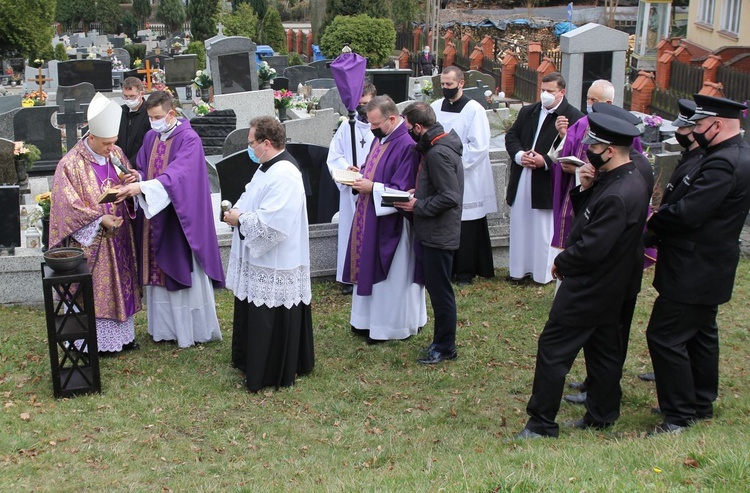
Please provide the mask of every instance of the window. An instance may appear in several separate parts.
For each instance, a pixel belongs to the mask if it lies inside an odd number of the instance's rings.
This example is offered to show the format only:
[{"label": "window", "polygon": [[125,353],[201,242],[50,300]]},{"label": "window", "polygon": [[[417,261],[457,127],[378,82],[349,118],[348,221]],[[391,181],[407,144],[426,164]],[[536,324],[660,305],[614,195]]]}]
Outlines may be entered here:
[{"label": "window", "polygon": [[697,22],[709,25],[713,25],[714,11],[715,4],[715,0],[700,0],[698,8]]},{"label": "window", "polygon": [[739,34],[740,20],[741,0],[725,0],[723,10],[721,25],[721,29],[735,34]]}]

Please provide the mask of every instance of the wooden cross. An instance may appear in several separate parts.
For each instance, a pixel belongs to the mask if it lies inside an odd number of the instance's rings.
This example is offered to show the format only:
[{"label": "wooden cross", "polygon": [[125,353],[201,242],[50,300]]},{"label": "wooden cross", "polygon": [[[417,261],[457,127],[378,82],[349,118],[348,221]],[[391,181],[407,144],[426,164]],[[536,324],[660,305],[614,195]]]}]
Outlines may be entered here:
[{"label": "wooden cross", "polygon": [[54,79],[44,77],[42,73],[42,69],[41,65],[38,69],[38,74],[35,78],[26,80],[29,82],[36,82],[39,86],[39,97],[41,98],[43,91],[43,87],[44,83],[52,81]]},{"label": "wooden cross", "polygon": [[111,56],[113,53],[113,49],[110,47],[109,47],[106,52],[108,56]]},{"label": "wooden cross", "polygon": [[151,75],[156,71],[153,69],[151,69],[150,62],[149,60],[145,60],[145,69],[140,69],[136,72],[139,74],[146,74],[146,80],[147,92],[151,93],[152,89]]}]

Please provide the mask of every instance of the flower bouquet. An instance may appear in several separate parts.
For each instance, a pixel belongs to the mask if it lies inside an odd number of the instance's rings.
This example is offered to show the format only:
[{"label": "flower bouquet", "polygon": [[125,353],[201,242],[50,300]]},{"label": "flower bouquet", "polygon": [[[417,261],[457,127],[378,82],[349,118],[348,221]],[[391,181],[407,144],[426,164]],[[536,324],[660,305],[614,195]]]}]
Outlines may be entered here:
[{"label": "flower bouquet", "polygon": [[21,160],[25,161],[27,169],[31,169],[34,163],[41,158],[41,152],[38,147],[32,144],[28,144],[22,141],[14,142],[14,155],[16,160],[21,161]]},{"label": "flower bouquet", "polygon": [[38,106],[42,106],[46,105],[47,97],[46,91],[33,91],[24,95],[21,102],[21,106],[25,108],[29,107]]},{"label": "flower bouquet", "polygon": [[421,85],[421,91],[424,96],[429,96],[432,94],[433,90],[433,86],[430,80],[422,80]]},{"label": "flower bouquet", "polygon": [[216,110],[215,108],[208,103],[204,101],[199,101],[195,106],[194,113],[201,116],[206,115]]},{"label": "flower bouquet", "polygon": [[260,81],[265,82],[269,82],[273,80],[277,75],[276,70],[269,65],[265,60],[260,65],[258,69],[258,77]]},{"label": "flower bouquet", "polygon": [[29,64],[32,68],[38,68],[43,67],[45,61],[43,60],[45,59],[35,59],[34,61],[30,61]]},{"label": "flower bouquet", "polygon": [[650,127],[659,127],[663,124],[663,119],[659,116],[655,114],[654,114],[647,116],[644,118],[644,122],[645,126]]},{"label": "flower bouquet", "polygon": [[153,90],[158,91],[167,91],[168,89],[166,83],[166,75],[163,69],[154,69],[151,74],[151,82]]},{"label": "flower bouquet", "polygon": [[212,87],[213,83],[212,79],[208,71],[197,70],[196,76],[193,80],[194,85],[198,88],[203,90],[208,89]]},{"label": "flower bouquet", "polygon": [[116,56],[113,56],[111,62],[112,60],[112,70],[117,71],[122,71],[126,70],[126,68],[122,62],[123,61],[119,60]]},{"label": "flower bouquet", "polygon": [[275,109],[288,108],[292,106],[292,102],[294,94],[288,90],[283,89],[280,91],[274,91],[274,105]]},{"label": "flower bouquet", "polygon": [[133,63],[133,68],[134,68],[138,69],[143,68],[143,60],[137,57]]}]

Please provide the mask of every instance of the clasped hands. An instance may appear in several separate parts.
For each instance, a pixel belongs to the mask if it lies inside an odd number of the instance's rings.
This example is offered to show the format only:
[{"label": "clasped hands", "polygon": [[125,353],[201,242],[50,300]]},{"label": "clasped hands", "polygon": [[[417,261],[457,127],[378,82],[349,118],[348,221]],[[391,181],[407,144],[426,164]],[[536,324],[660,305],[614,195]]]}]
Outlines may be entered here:
[{"label": "clasped hands", "polygon": [[543,168],[545,165],[545,160],[543,155],[533,150],[529,150],[521,155],[521,164],[523,167],[535,169],[539,168]]}]

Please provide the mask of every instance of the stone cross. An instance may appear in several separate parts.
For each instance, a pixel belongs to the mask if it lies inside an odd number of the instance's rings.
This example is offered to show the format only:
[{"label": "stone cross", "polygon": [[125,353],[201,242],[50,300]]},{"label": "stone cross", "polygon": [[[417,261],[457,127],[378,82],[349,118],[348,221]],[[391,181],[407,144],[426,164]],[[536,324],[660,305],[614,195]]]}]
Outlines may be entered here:
[{"label": "stone cross", "polygon": [[145,69],[140,69],[136,72],[139,74],[146,74],[146,80],[147,92],[151,93],[152,89],[152,85],[151,76],[155,71],[154,69],[151,69],[150,62],[149,60],[145,60]]},{"label": "stone cross", "polygon": [[64,113],[57,113],[57,122],[59,126],[64,126],[66,134],[66,147],[69,151],[74,146],[75,146],[78,140],[77,129],[79,124],[86,122],[86,115],[85,111],[88,105],[81,105],[82,109],[81,111],[75,111],[75,99],[64,99]]},{"label": "stone cross", "polygon": [[39,97],[41,97],[43,92],[43,87],[44,83],[52,81],[54,79],[44,77],[42,73],[42,68],[41,65],[38,69],[38,76],[32,79],[27,79],[28,82],[36,82],[39,86]]}]

